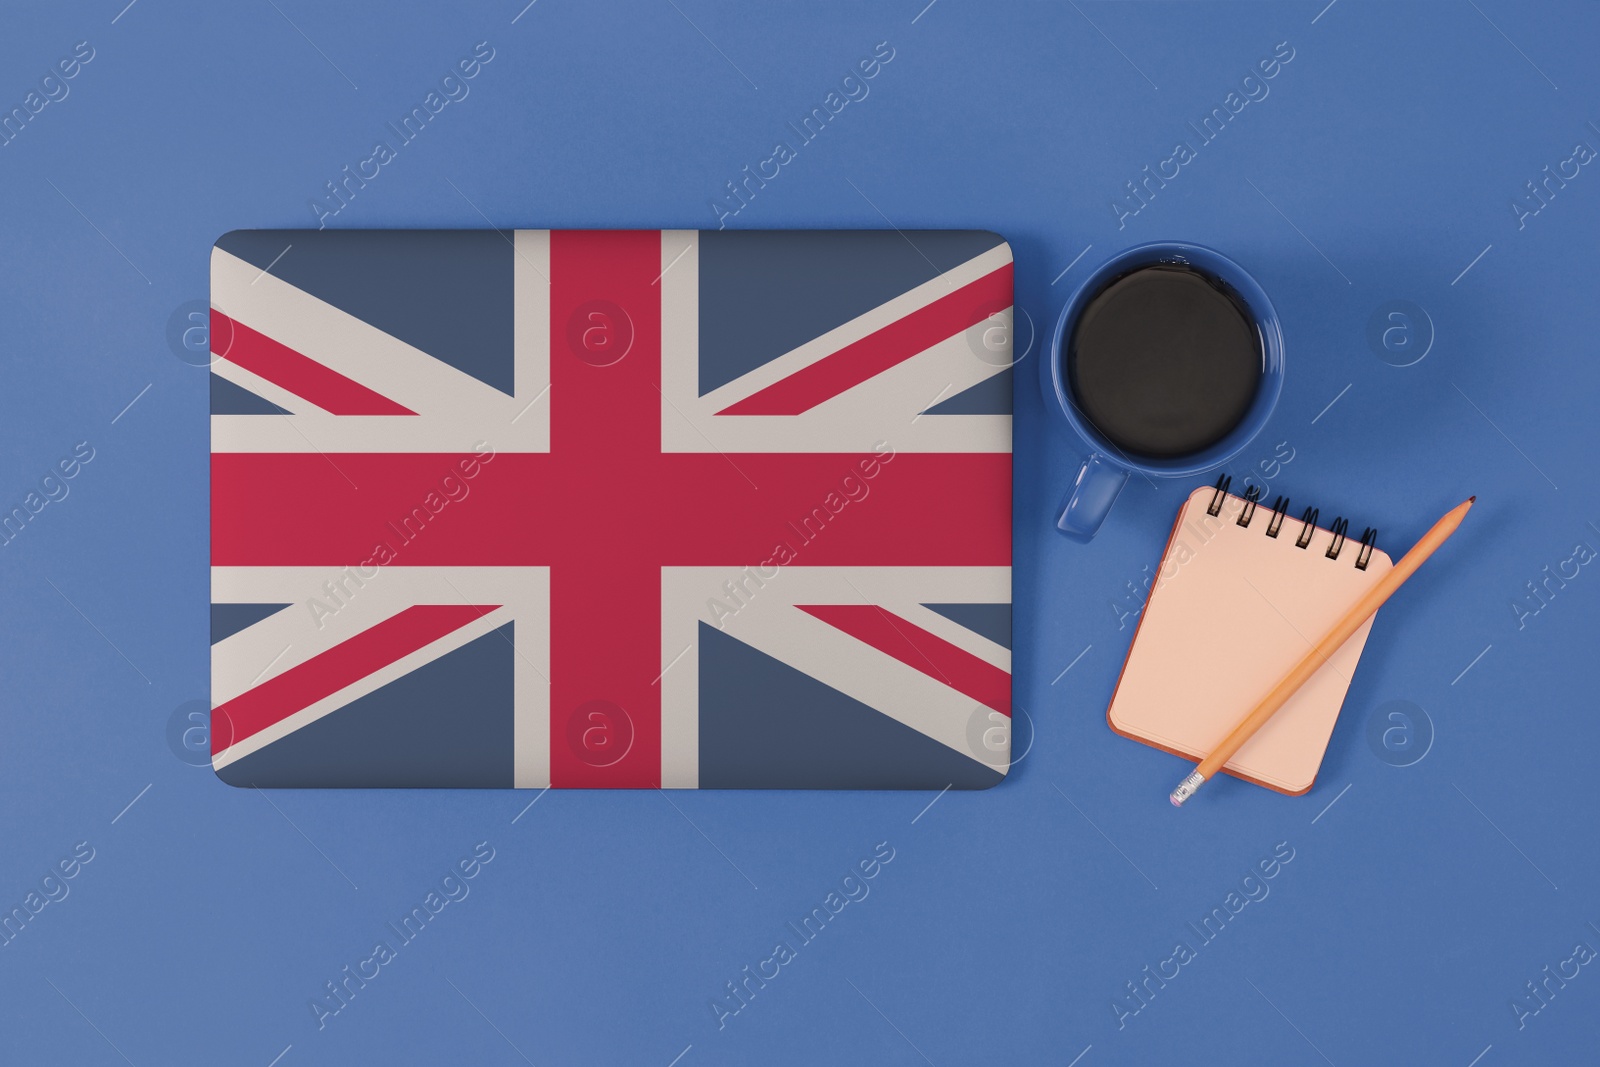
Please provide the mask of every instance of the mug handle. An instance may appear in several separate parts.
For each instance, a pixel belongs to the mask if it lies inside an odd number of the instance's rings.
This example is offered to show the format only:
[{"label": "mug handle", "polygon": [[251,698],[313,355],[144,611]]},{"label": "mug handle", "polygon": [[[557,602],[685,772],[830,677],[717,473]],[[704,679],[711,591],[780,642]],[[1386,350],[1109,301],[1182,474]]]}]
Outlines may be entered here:
[{"label": "mug handle", "polygon": [[1091,454],[1084,462],[1064,503],[1056,525],[1059,531],[1079,541],[1088,542],[1094,537],[1130,476],[1129,470],[1097,452]]}]

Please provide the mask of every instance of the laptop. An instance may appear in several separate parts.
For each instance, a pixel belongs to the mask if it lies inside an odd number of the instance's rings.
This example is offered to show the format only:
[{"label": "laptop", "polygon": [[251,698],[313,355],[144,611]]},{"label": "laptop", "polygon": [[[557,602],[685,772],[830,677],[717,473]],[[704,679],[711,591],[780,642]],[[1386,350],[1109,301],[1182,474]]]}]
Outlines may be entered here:
[{"label": "laptop", "polygon": [[980,231],[253,231],[226,233],[212,248],[210,333],[212,765],[224,783],[256,787],[977,789],[998,784],[1010,766],[1012,251],[998,235]]}]

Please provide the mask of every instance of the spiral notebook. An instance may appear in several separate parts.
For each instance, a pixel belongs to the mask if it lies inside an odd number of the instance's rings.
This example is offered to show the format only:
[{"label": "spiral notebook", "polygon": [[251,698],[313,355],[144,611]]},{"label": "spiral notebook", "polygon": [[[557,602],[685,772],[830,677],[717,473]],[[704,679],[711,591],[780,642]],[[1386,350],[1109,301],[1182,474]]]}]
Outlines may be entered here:
[{"label": "spiral notebook", "polygon": [[[1393,564],[1389,556],[1375,548],[1376,531],[1369,528],[1359,541],[1347,537],[1348,520],[1336,519],[1328,529],[1318,525],[1318,510],[1308,507],[1297,520],[1288,514],[1288,500],[1281,496],[1270,510],[1260,504],[1255,486],[1242,497],[1228,493],[1226,478],[1217,487],[1197,489],[1180,509],[1108,712],[1109,726],[1119,734],[1196,761],[1208,754],[1275,683]],[[1311,789],[1372,624],[1370,619],[1340,649],[1224,767],[1229,774],[1292,796]]]}]

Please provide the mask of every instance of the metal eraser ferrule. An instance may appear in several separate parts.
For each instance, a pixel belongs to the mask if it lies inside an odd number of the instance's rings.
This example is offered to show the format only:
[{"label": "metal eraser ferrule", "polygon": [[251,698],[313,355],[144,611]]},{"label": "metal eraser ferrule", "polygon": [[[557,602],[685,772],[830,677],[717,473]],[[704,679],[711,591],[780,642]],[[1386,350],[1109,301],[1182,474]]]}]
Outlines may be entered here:
[{"label": "metal eraser ferrule", "polygon": [[1196,792],[1206,779],[1201,773],[1197,770],[1184,779],[1176,789],[1170,795],[1171,803],[1176,807],[1180,807]]}]

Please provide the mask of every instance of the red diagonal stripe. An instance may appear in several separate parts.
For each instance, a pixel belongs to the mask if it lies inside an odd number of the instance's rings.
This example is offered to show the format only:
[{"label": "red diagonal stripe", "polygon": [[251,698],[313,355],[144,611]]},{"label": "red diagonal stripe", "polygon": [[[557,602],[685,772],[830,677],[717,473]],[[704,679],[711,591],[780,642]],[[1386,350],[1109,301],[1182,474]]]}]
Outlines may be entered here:
[{"label": "red diagonal stripe", "polygon": [[774,383],[717,413],[721,415],[797,415],[891,368],[1013,305],[1013,266],[1008,264]]},{"label": "red diagonal stripe", "polygon": [[1010,716],[1011,677],[1009,673],[923,628],[876,605],[796,605],[803,611],[912,668],[1005,715]]},{"label": "red diagonal stripe", "polygon": [[417,413],[212,308],[209,321],[214,354],[258,375],[335,415],[413,415]]},{"label": "red diagonal stripe", "polygon": [[496,609],[497,605],[415,605],[222,704],[213,710],[213,754],[274,724]]}]

